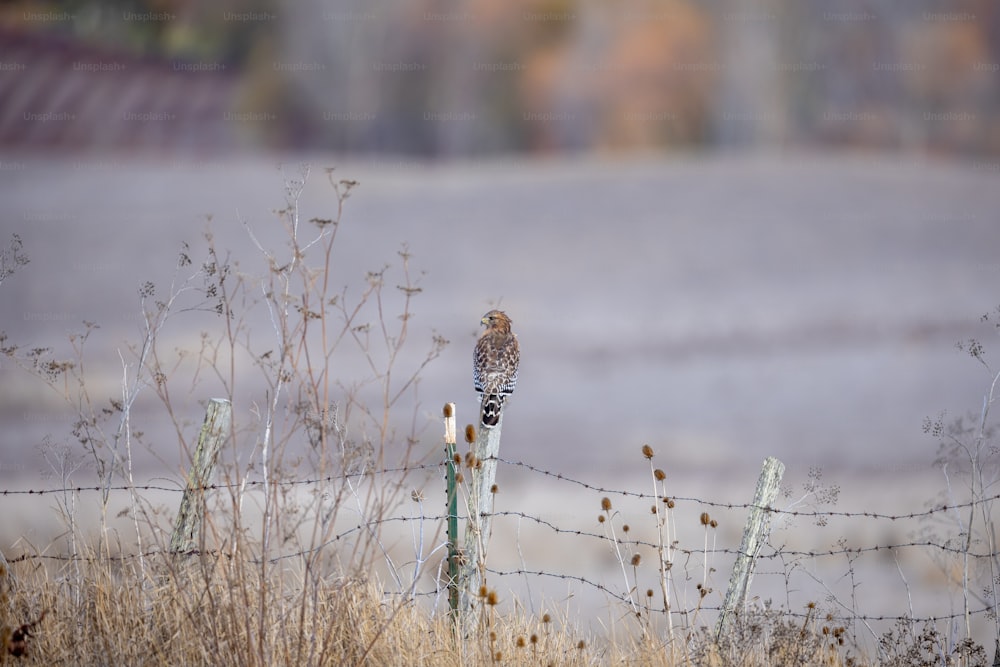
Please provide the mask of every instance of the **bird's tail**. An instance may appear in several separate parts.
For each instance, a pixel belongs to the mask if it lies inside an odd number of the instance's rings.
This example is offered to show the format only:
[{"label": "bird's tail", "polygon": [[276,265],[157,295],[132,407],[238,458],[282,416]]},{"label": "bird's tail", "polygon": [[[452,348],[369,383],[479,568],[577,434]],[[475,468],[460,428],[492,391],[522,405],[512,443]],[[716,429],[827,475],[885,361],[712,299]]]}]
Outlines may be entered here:
[{"label": "bird's tail", "polygon": [[498,424],[500,417],[504,401],[504,394],[490,394],[483,397],[481,422],[483,427],[488,428],[493,428]]}]

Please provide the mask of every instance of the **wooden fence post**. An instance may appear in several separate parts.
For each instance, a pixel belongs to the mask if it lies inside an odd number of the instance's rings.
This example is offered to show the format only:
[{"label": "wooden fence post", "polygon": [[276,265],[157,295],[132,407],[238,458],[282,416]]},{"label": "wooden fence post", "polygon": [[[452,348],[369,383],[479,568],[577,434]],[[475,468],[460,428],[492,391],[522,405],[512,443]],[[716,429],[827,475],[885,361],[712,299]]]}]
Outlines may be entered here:
[{"label": "wooden fence post", "polygon": [[489,539],[494,496],[496,492],[495,482],[503,417],[502,411],[498,423],[493,428],[483,428],[480,423],[472,453],[475,458],[475,464],[470,471],[471,479],[462,570],[460,577],[461,588],[460,609],[463,614],[471,609],[473,596],[477,595],[486,581],[485,572],[486,556]]},{"label": "wooden fence post", "polygon": [[204,489],[211,481],[219,450],[229,434],[232,420],[232,408],[230,402],[224,399],[210,399],[194,455],[186,486],[175,522],[170,544],[170,551],[176,553],[187,552],[197,546],[201,523],[205,510]]},{"label": "wooden fence post", "polygon": [[774,457],[767,457],[765,461],[758,481],[754,499],[746,522],[740,550],[733,568],[723,606],[716,628],[716,638],[720,638],[732,615],[744,604],[753,574],[753,568],[760,549],[767,538],[769,530],[771,507],[779,489],[784,470],[784,464]]}]

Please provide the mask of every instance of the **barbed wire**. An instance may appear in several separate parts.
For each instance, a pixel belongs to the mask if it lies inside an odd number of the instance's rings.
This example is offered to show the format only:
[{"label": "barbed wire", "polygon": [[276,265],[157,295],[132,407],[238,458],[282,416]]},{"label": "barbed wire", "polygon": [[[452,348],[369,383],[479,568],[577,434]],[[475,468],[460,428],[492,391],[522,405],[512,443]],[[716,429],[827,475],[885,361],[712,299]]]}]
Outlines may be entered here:
[{"label": "barbed wire", "polygon": [[[214,483],[197,487],[204,491],[229,490],[244,488],[260,488],[266,485],[280,488],[301,485],[317,485],[350,479],[443,469],[449,462],[439,461],[431,463],[350,472],[313,478],[274,480],[248,480],[224,483]],[[600,486],[544,469],[529,463],[496,457],[490,457],[500,463],[520,468],[597,493],[642,499],[661,501],[666,497],[675,502],[689,502],[702,506],[733,510],[746,510],[758,507],[752,503],[738,503],[714,501],[690,496],[663,495]],[[958,503],[943,504],[921,511],[897,514],[868,511],[857,512],[830,510],[794,510],[771,507],[762,507],[773,514],[794,517],[819,519],[832,518],[863,518],[892,521],[926,518],[936,514],[971,508],[1000,500],[999,494]],[[92,492],[161,491],[181,493],[186,490],[182,482],[178,482],[176,487],[153,484],[132,485],[122,484],[110,486],[97,484],[41,489],[0,489],[0,496],[63,494],[69,492]]]},{"label": "barbed wire", "polygon": [[[998,552],[974,552],[958,546],[926,540],[918,540],[884,545],[864,546],[845,546],[823,550],[788,549],[783,546],[768,545],[771,551],[757,554],[756,558],[760,560],[778,559],[787,557],[800,558],[819,558],[891,551],[912,548],[930,548],[950,553],[966,555],[976,559],[988,559],[1000,556]],[[259,564],[265,561],[272,564],[285,560],[302,557],[321,550],[356,533],[394,523],[418,523],[446,521],[450,516],[446,514],[384,517],[369,520],[352,526],[309,548],[264,559],[248,557],[247,562]],[[28,560],[46,560],[75,561],[91,563],[107,560],[118,561],[161,555],[226,555],[218,550],[192,550],[173,552],[162,549],[155,549],[143,553],[93,556],[76,554],[62,555],[24,553],[9,560],[13,562]],[[608,535],[581,530],[561,528],[549,521],[522,511],[493,512],[492,517],[511,517],[528,520],[552,530],[557,534],[595,539],[605,543],[613,540]],[[671,551],[686,556],[736,556],[746,555],[741,549],[721,547],[689,549],[674,545]],[[651,541],[636,539],[625,539],[618,537],[613,542],[625,547],[645,547],[657,550],[660,545]],[[457,518],[465,520],[467,516],[459,514]]]},{"label": "barbed wire", "polygon": [[[923,511],[899,514],[889,514],[870,511],[854,512],[827,510],[785,510],[773,507],[760,507],[771,513],[793,517],[822,518],[842,517],[849,518],[869,518],[893,521],[927,517],[934,514],[973,507],[1000,500],[1000,493],[992,496],[971,500],[963,503],[945,504]],[[523,462],[496,457],[496,461],[508,465],[523,468],[546,477],[569,483],[598,493],[653,500],[663,500],[663,495],[602,487],[591,484]],[[713,501],[694,497],[669,495],[665,496],[674,501],[692,502],[703,506],[728,509],[749,509],[759,507],[751,503],[737,503]]]},{"label": "barbed wire", "polygon": [[[409,473],[444,468],[446,462],[436,462],[399,467],[370,470],[363,470],[313,478],[296,479],[246,480],[234,482],[214,483],[192,487],[193,489],[202,491],[233,490],[244,488],[260,488],[266,485],[279,488],[302,485],[314,485],[352,479],[399,473]],[[74,492],[102,492],[161,491],[182,493],[188,489],[183,482],[178,481],[176,486],[166,486],[154,484],[83,485],[42,489],[0,489],[0,496],[35,495],[41,496]]]},{"label": "barbed wire", "polygon": [[[32,560],[48,560],[92,563],[121,563],[161,556],[173,559],[185,557],[200,557],[234,559],[232,552],[217,549],[209,550],[192,549],[181,551],[171,551],[163,549],[152,549],[144,552],[96,556],[34,554],[23,554],[7,561],[11,564]],[[655,613],[663,615],[665,611],[625,594],[616,592],[606,585],[581,575],[523,568],[504,570],[486,567],[487,573],[501,577],[528,577],[545,578],[580,583],[605,594],[622,604],[639,608],[648,614]],[[965,618],[965,612],[919,617],[907,615],[836,614],[837,618],[866,621],[911,621],[917,623],[931,623]],[[305,556],[320,549],[322,545],[314,548],[267,559],[247,557],[244,561],[254,565],[275,564],[283,559]],[[720,612],[722,607],[700,605],[694,609],[674,609],[669,612],[676,615],[690,615],[696,612]],[[389,594],[402,596],[423,597],[439,596],[445,593],[439,589],[424,591],[397,591]],[[783,609],[782,614],[798,618],[808,618],[815,615],[805,612],[797,612],[791,609]],[[995,613],[995,606],[989,606],[970,611],[968,615],[973,616]],[[327,545],[359,529],[359,527],[341,534],[325,543]],[[758,574],[771,574],[775,576],[785,576],[782,572]]]},{"label": "barbed wire", "polygon": [[[857,547],[845,546],[835,549],[820,551],[809,551],[772,547],[775,552],[758,554],[757,558],[764,559],[777,558],[783,556],[808,557],[819,557],[856,554],[916,547],[929,547],[944,551],[968,555],[973,558],[992,558],[997,556],[998,552],[988,552],[980,553],[960,547],[934,542],[930,540],[924,540],[866,547]],[[525,512],[510,510],[491,513],[492,517],[514,517],[528,520],[551,529],[556,533],[597,539],[607,541],[612,538],[604,534],[575,529],[560,528],[549,521]],[[727,548],[690,549],[674,546],[672,550],[687,555],[717,554],[730,555],[740,555],[744,553],[740,550]],[[658,548],[658,543],[636,539],[617,538],[616,542],[624,546],[640,546]]]},{"label": "barbed wire", "polygon": [[[757,554],[760,559],[787,557],[820,557],[857,554],[919,547],[966,555],[974,559],[996,558],[998,552],[976,552],[963,547],[924,539],[891,544],[868,546],[848,546],[820,551],[774,548],[773,553]],[[940,506],[919,512],[892,514],[869,511],[860,512],[783,510],[770,507],[764,508],[772,513],[793,517],[822,518],[833,517],[881,519],[891,521],[925,518],[934,514],[973,507],[1000,499],[999,495]],[[266,483],[275,487],[324,484],[350,479],[434,470],[445,467],[448,461],[358,471],[296,480],[273,480]],[[494,457],[498,462],[523,469],[597,493],[661,501],[665,497],[648,493],[603,487],[547,470],[525,462]],[[185,488],[154,484],[105,486],[101,485],[37,489],[0,489],[1,496],[58,494],[70,492],[111,491],[115,492],[154,491],[183,492]],[[563,528],[539,516],[517,510],[493,511],[492,517],[513,517],[530,521],[561,535],[571,535],[605,541],[610,538],[605,534],[579,529]],[[333,538],[319,548],[364,528],[374,528],[384,523],[400,521],[440,521],[448,519],[447,514],[419,517],[386,517],[369,521]],[[668,496],[671,501],[689,502],[702,506],[739,510],[755,508],[753,503],[728,503],[687,496]],[[215,483],[199,487],[204,491],[232,490],[243,488],[262,488],[265,484],[264,480],[246,480],[241,482]],[[719,548],[690,550],[675,546],[673,550],[686,555],[703,554],[740,555],[740,549]],[[617,538],[620,545],[656,548],[657,543],[636,539]],[[291,554],[276,557],[282,559],[295,557],[303,554]]]},{"label": "barbed wire", "polygon": [[[449,514],[424,515],[422,509],[418,515],[383,516],[362,520],[307,548],[269,556],[237,554],[221,549],[174,551],[161,547],[133,553],[106,554],[80,553],[73,554],[23,553],[7,560],[12,564],[31,561],[102,563],[128,563],[139,559],[201,557],[232,559],[238,557],[252,565],[275,564],[284,561],[309,558],[346,539],[394,523],[426,522],[431,524],[447,521]],[[768,544],[765,551],[756,555],[758,560],[780,560],[787,569],[771,574],[788,577],[787,560],[793,564],[800,559],[852,556],[873,553],[889,553],[906,549],[932,549],[943,553],[961,555],[974,559],[998,559],[997,551],[975,551],[949,541],[939,542],[928,539],[915,539],[908,542],[855,546],[840,542],[838,548],[807,550]],[[518,468],[595,493],[663,502],[685,503],[732,510],[746,510],[756,507],[753,503],[726,503],[694,497],[670,496],[605,487],[540,468],[532,464],[495,457],[498,463]],[[999,495],[944,505],[917,512],[895,514],[867,511],[862,512],[784,510],[765,507],[772,514],[820,519],[831,517],[858,518],[892,521],[918,520],[940,513],[970,508],[1000,499]],[[647,613],[664,612],[632,596],[615,591],[613,587],[579,574],[523,568],[513,569],[486,568],[486,572],[499,577],[531,577],[576,582]],[[567,528],[541,516],[518,510],[503,510],[490,513],[493,518],[529,521],[556,534],[614,543],[621,547],[660,549],[661,545],[653,541],[614,536],[584,529]],[[300,485],[321,485],[351,479],[440,470],[451,463],[449,461],[353,471],[313,478],[268,481],[269,486],[277,488]],[[101,485],[40,489],[0,489],[2,496],[53,494],[102,491],[117,492],[156,491],[181,492],[185,490],[179,482],[176,487],[163,484],[126,485]],[[964,612],[944,615],[915,618],[908,615],[849,615],[853,620],[935,622],[964,618]],[[707,556],[737,557],[743,553],[740,549],[721,547],[687,549],[674,544],[671,548],[676,557]],[[244,480],[237,482],[211,484],[201,487],[205,492],[265,487],[264,480]],[[418,593],[413,590],[397,593],[417,597],[442,595],[440,581],[435,589]],[[973,615],[995,613],[995,606],[969,612]],[[785,610],[788,616],[804,618],[809,614]],[[718,607],[698,606],[697,611],[720,611]],[[689,614],[697,610],[678,609],[670,613]]]},{"label": "barbed wire", "polygon": [[[616,593],[603,584],[578,575],[555,573],[539,570],[516,569],[510,570],[499,570],[486,567],[487,572],[499,576],[533,576],[541,578],[551,578],[584,584],[603,592],[623,603],[640,607],[643,611],[665,613],[662,608],[654,608],[624,594]],[[966,618],[963,611],[950,614],[917,618],[907,615],[870,615],[854,614],[836,616],[840,618],[867,621],[898,621],[907,620],[919,623],[934,622]],[[695,609],[683,610],[671,610],[672,614],[689,615],[697,611],[722,611],[722,607],[710,606],[699,606]],[[800,618],[815,617],[815,614],[785,610],[784,614]],[[992,606],[970,611],[971,616],[992,613],[996,608]]]}]

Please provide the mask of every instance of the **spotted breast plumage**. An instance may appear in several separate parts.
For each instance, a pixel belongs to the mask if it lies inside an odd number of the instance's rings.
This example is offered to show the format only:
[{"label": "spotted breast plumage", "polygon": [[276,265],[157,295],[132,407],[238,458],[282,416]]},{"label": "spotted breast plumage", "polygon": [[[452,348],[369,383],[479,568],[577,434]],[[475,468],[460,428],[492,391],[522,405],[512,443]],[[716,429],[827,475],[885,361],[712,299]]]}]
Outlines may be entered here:
[{"label": "spotted breast plumage", "polygon": [[511,320],[503,311],[492,310],[483,316],[481,323],[486,327],[478,340],[474,350],[474,365],[473,370],[475,390],[481,394],[481,423],[483,427],[490,428],[495,427],[499,421],[505,400],[514,391],[517,379],[520,354],[517,337],[511,330]]}]

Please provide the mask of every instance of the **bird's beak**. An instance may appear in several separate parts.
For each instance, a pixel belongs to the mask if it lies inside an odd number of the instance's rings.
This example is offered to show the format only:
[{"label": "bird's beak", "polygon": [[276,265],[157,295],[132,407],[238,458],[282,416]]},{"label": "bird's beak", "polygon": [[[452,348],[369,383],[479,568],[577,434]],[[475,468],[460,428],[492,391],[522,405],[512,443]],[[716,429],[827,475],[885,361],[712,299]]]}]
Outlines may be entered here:
[{"label": "bird's beak", "polygon": [[488,324],[489,320],[487,317],[483,317],[482,319],[481,317],[481,324],[486,325]]}]

